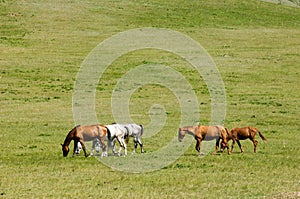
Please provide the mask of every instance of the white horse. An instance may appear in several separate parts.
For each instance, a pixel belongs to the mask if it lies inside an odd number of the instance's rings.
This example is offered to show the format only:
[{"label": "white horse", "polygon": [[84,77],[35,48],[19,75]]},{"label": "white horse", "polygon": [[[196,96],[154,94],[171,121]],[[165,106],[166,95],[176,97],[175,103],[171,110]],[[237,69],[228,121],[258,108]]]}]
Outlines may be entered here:
[{"label": "white horse", "polygon": [[[132,123],[133,124],[114,124],[120,126],[126,129],[127,131],[124,138],[126,141],[127,144],[129,140],[129,137],[133,137],[134,139],[134,149],[132,153],[134,154],[136,151],[138,143],[139,144],[141,149],[141,153],[144,153],[143,144],[141,140],[141,138],[143,134],[144,129],[142,125],[140,125]],[[114,150],[115,140],[112,140],[111,145],[113,152]]]},{"label": "white horse", "polygon": [[118,155],[121,155],[121,151],[123,147],[124,149],[124,156],[128,155],[127,154],[127,147],[124,139],[128,136],[128,130],[122,125],[117,124],[114,124],[110,125],[106,125],[106,129],[107,128],[109,132],[108,133],[108,142],[111,142],[112,150],[114,154],[116,154],[114,148],[115,140],[117,140],[119,142],[120,146],[120,148],[118,152]]}]

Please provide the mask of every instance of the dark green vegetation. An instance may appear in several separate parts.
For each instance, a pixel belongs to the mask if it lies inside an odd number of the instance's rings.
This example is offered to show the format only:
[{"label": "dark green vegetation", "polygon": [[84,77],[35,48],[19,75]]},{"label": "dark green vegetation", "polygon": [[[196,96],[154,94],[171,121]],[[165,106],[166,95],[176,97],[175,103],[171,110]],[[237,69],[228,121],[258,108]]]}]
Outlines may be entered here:
[{"label": "dark green vegetation", "polygon": [[[136,1],[12,1],[1,0],[0,5],[0,117],[1,124],[0,183],[0,195],[5,198],[79,197],[134,198],[261,198],[284,197],[300,191],[299,165],[300,159],[299,145],[300,79],[300,9],[253,0],[249,1],[228,0],[224,1]],[[60,146],[69,130],[74,126],[72,111],[72,100],[73,88],[80,65],[91,50],[100,42],[119,32],[140,27],[156,27],[167,28],[184,33],[199,42],[213,58],[220,72],[226,88],[227,106],[227,113],[224,125],[229,128],[239,126],[252,125],[260,129],[269,141],[264,144],[259,137],[258,153],[254,155],[251,141],[242,142],[246,154],[239,154],[238,147],[230,157],[225,153],[217,156],[209,155],[199,159],[193,146],[175,162],[167,167],[151,173],[133,174],[114,171],[100,163],[95,158],[71,157],[63,158]],[[204,82],[187,63],[172,54],[155,50],[143,50],[125,55],[114,62],[105,73],[97,89],[97,100],[96,109],[100,122],[105,124],[113,122],[111,114],[110,95],[119,78],[129,70],[142,63],[161,63],[169,66],[184,74],[193,86],[200,102],[201,117],[198,121],[207,125],[210,121],[210,96]],[[164,145],[165,137],[176,135],[180,113],[180,108],[171,92],[165,88],[153,85],[146,85],[138,90],[132,97],[131,113],[134,120],[138,123],[148,124],[149,120],[148,111],[152,104],[157,103],[164,104],[168,118],[165,129],[152,138],[144,139],[146,151],[151,152]]]}]

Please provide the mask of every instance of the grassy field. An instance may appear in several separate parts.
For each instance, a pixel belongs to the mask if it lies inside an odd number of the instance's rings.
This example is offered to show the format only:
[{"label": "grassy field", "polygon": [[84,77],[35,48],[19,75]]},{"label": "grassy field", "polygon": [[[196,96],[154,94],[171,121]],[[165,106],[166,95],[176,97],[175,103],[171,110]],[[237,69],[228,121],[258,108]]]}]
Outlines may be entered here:
[{"label": "grassy field", "polygon": [[[159,0],[149,1],[74,1],[16,1],[0,0],[0,119],[1,123],[0,184],[0,198],[89,198],[93,197],[118,198],[126,197],[131,198],[293,198],[300,197],[299,147],[300,77],[300,12],[299,8],[253,0],[249,1],[228,0],[224,1],[185,1],[175,0],[171,2]],[[169,28],[187,35],[202,45],[212,57],[223,79],[226,91],[226,116],[224,124],[228,128],[251,125],[259,128],[268,140],[265,144],[258,138],[259,143],[257,155],[253,153],[253,147],[251,141],[242,141],[245,150],[245,154],[240,154],[237,145],[233,154],[229,156],[225,153],[216,155],[209,154],[202,158],[198,157],[193,143],[185,153],[173,163],[157,171],[137,174],[116,171],[99,162],[96,158],[72,157],[63,158],[60,145],[68,132],[74,125],[72,109],[72,99],[76,77],[82,63],[87,56],[100,42],[120,32],[141,27]],[[111,94],[119,79],[128,71],[141,64],[154,63],[168,65],[181,73],[192,85],[199,101],[200,118],[195,121],[205,125],[210,124],[211,112],[211,99],[205,82],[193,68],[183,60],[170,53],[152,49],[129,53],[119,58],[105,71],[97,88],[95,107],[99,121],[104,124],[113,122],[111,103]],[[130,107],[131,115],[135,122],[147,125],[150,121],[149,110],[153,104],[160,104],[164,106],[167,119],[164,128],[154,136],[144,139],[145,153],[150,153],[164,146],[170,137],[176,136],[180,118],[180,109],[176,97],[167,88],[155,85],[144,85],[132,95]],[[128,151],[132,150],[132,142]]]}]

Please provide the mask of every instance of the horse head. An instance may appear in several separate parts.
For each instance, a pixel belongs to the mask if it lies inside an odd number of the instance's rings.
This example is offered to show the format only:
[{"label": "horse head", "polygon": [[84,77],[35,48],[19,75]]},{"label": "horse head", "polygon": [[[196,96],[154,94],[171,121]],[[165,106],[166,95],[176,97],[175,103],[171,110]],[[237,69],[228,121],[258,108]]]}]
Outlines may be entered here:
[{"label": "horse head", "polygon": [[183,139],[186,133],[187,132],[181,129],[183,128],[179,128],[178,133],[178,140],[180,143]]},{"label": "horse head", "polygon": [[63,153],[63,156],[66,157],[68,155],[69,151],[69,147],[66,145],[61,144]]},{"label": "horse head", "polygon": [[220,150],[221,152],[225,151],[223,150],[228,147],[228,143],[232,138],[232,133],[230,131],[229,132],[227,128],[223,128],[225,129],[225,132],[222,131],[223,134],[221,134],[221,138],[222,140],[220,146],[221,144]]},{"label": "horse head", "polygon": [[221,144],[220,151],[223,152],[226,147],[226,145],[224,141],[222,139],[220,146]]}]

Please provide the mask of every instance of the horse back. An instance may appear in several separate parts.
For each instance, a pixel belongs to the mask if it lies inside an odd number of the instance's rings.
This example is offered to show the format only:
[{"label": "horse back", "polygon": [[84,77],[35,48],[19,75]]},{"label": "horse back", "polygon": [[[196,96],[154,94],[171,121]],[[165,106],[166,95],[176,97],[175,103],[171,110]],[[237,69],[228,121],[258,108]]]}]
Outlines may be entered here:
[{"label": "horse back", "polygon": [[92,140],[96,138],[100,138],[105,136],[107,132],[103,125],[95,124],[97,125],[83,126],[79,126],[77,129],[76,133],[76,137],[77,137],[86,141],[88,141]]},{"label": "horse back", "polygon": [[143,129],[144,130],[143,126],[139,124],[132,123],[130,124],[123,124],[124,127],[127,128],[128,132],[128,135],[134,137],[141,137],[143,133]]},{"label": "horse back", "polygon": [[239,140],[242,140],[247,139],[251,137],[252,132],[251,128],[247,127],[244,127],[238,128],[239,127],[231,129],[231,131],[230,131],[233,137]]},{"label": "horse back", "polygon": [[120,137],[124,136],[127,132],[127,130],[124,125],[118,124],[117,123],[110,125],[106,125],[107,130],[109,133],[109,137],[112,139],[116,137]]},{"label": "horse back", "polygon": [[[198,137],[203,139],[210,140],[218,138],[222,136],[222,134],[226,133],[225,129],[223,128],[224,127],[219,125],[217,126],[198,126],[197,131],[197,135]],[[224,129],[224,131],[222,130]]]}]

